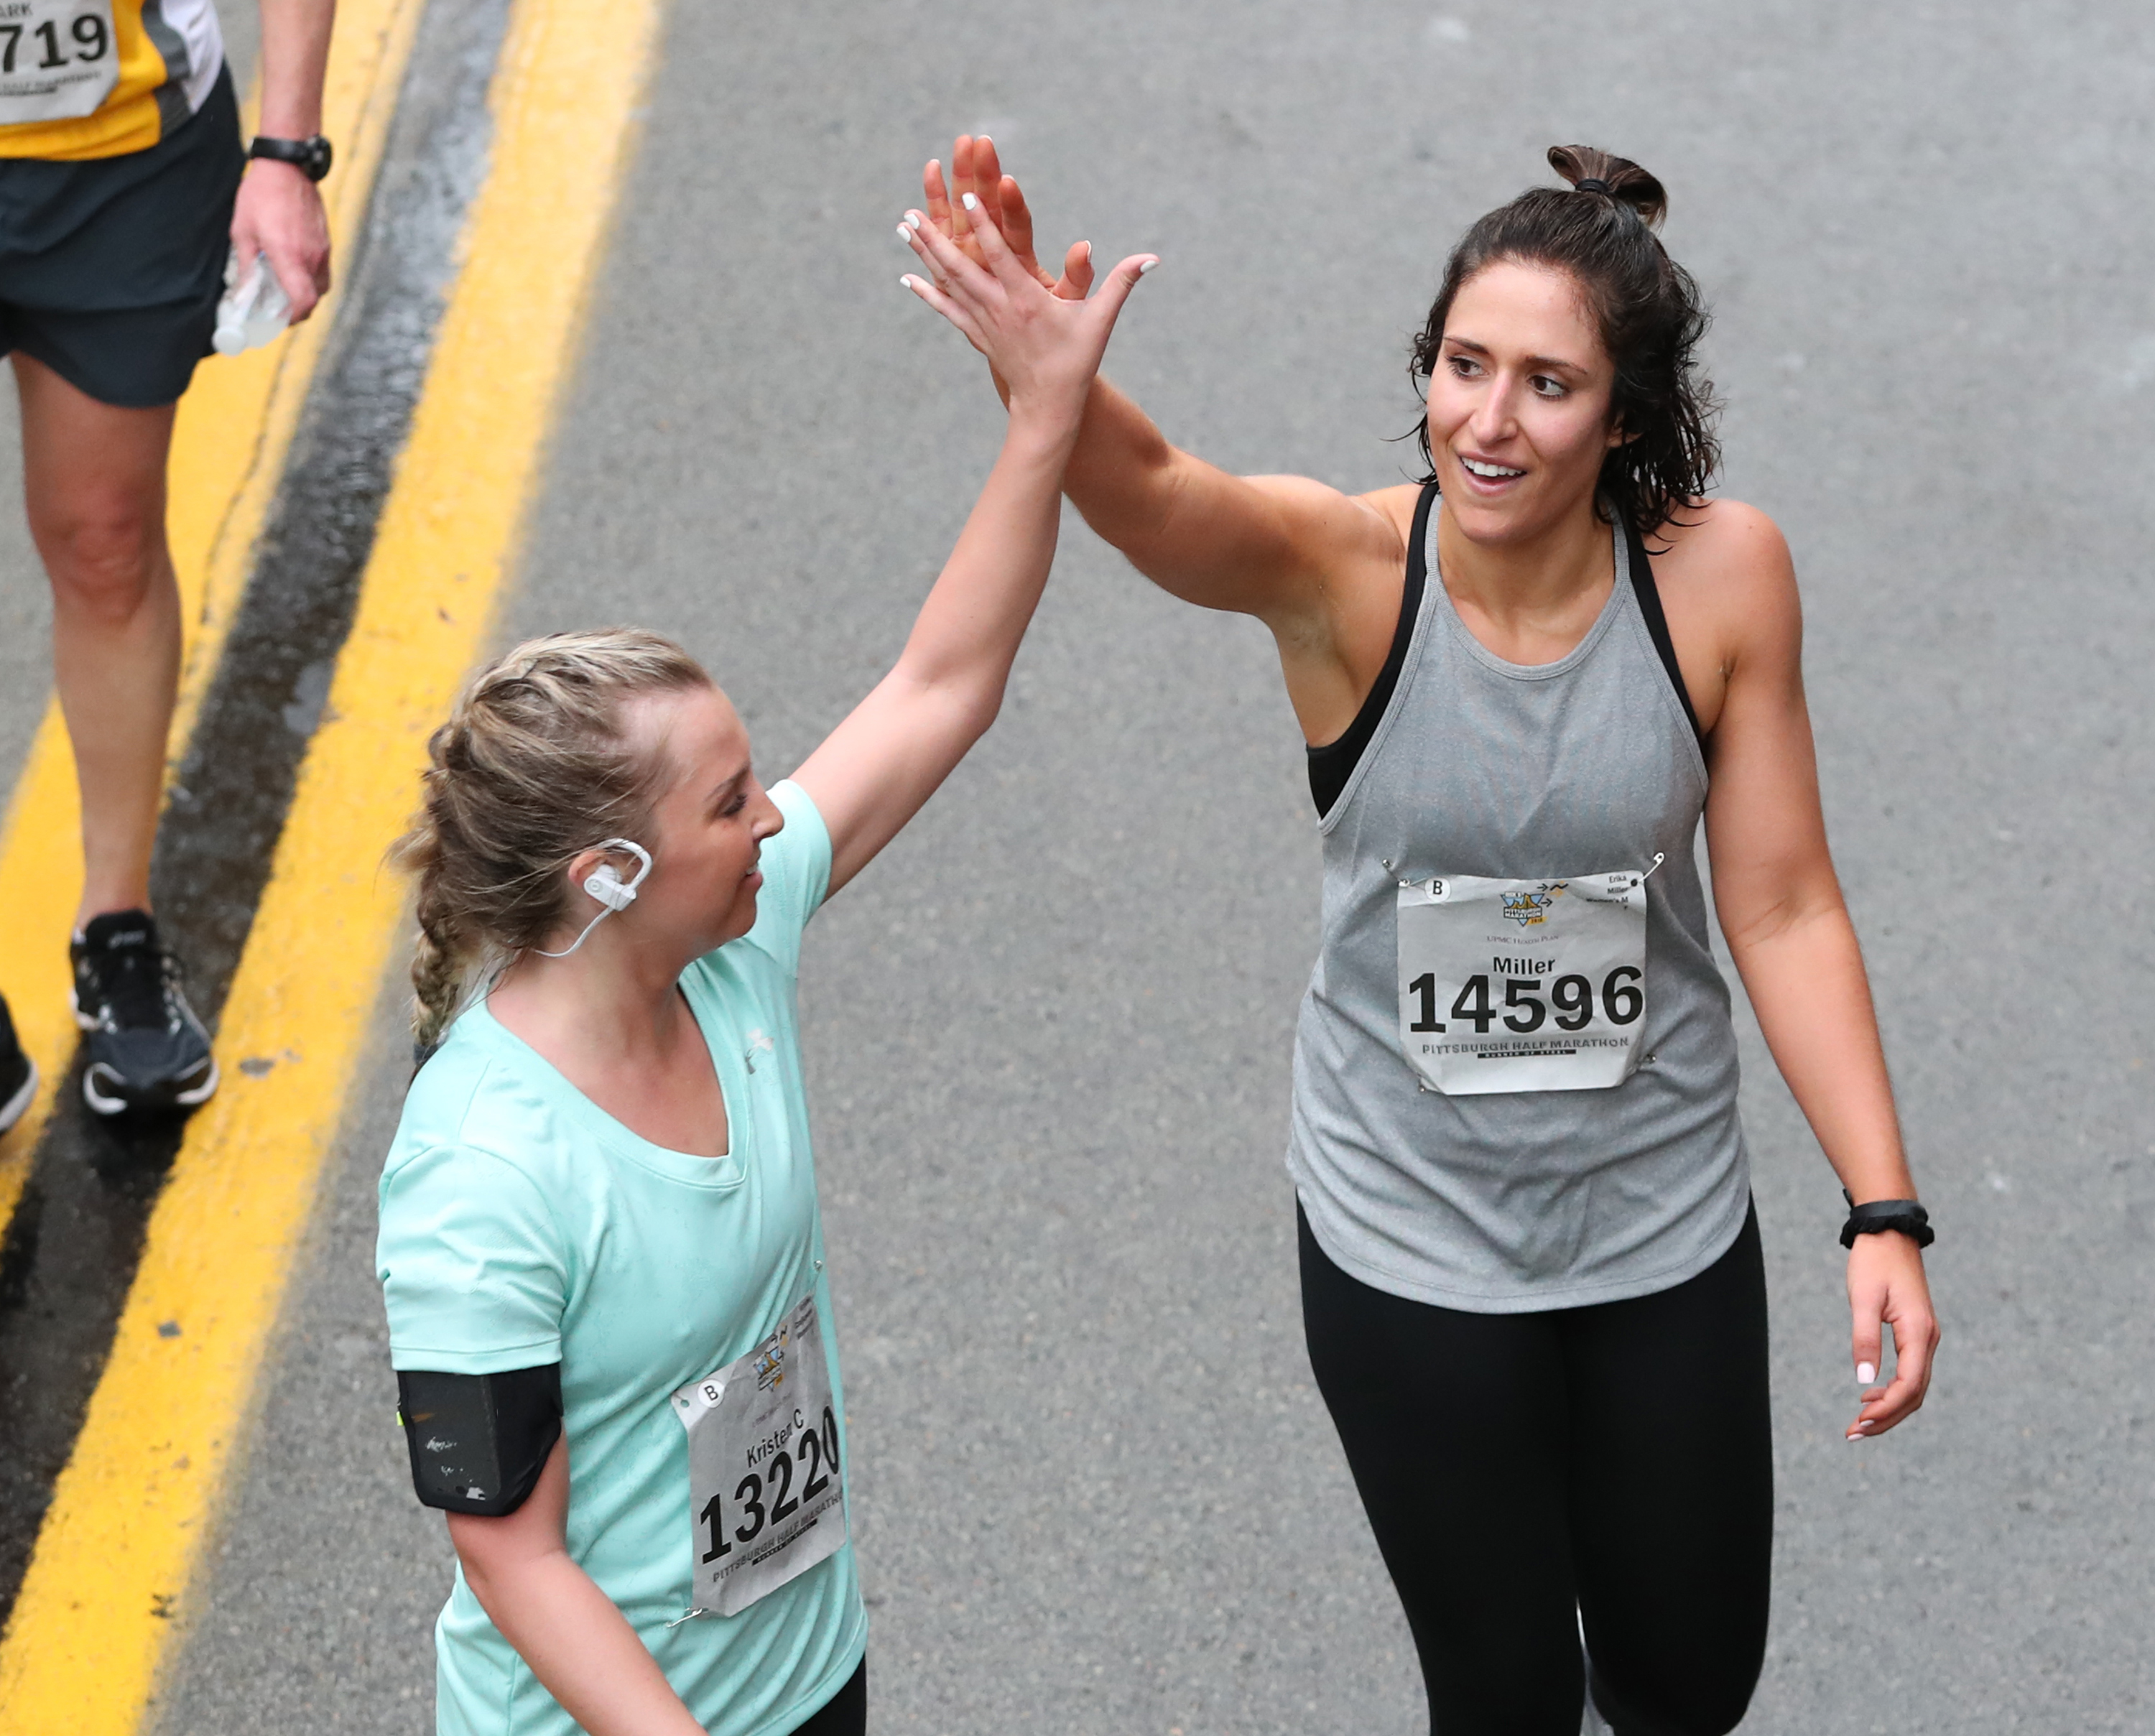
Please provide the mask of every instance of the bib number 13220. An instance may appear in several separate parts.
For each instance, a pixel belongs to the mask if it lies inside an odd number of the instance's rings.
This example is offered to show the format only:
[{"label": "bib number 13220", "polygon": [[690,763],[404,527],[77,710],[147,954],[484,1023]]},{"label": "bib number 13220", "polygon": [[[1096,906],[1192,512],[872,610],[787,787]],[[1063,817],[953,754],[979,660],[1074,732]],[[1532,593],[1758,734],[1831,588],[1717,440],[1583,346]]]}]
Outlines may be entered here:
[{"label": "bib number 13220", "polygon": [[812,1292],[790,1309],[777,1329],[745,1355],[674,1393],[674,1412],[689,1435],[691,1517],[695,1543],[692,1613],[732,1615],[835,1553],[847,1539],[839,1432],[815,1295]]},{"label": "bib number 13220", "polygon": [[1618,1084],[1635,1068],[1644,1024],[1646,894],[1644,872],[1620,871],[1561,879],[1513,880],[1444,876],[1400,883],[1396,907],[1402,1052],[1428,1088],[1451,1095],[1600,1088]]}]

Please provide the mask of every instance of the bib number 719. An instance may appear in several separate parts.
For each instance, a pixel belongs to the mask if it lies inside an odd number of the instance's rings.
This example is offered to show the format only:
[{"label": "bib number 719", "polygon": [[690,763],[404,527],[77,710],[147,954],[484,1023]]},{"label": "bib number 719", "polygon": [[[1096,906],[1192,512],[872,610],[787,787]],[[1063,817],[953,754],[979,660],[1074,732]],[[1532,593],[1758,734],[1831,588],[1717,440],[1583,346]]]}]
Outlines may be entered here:
[{"label": "bib number 719", "polygon": [[95,112],[116,84],[119,68],[110,0],[0,0],[0,125],[76,119]]}]

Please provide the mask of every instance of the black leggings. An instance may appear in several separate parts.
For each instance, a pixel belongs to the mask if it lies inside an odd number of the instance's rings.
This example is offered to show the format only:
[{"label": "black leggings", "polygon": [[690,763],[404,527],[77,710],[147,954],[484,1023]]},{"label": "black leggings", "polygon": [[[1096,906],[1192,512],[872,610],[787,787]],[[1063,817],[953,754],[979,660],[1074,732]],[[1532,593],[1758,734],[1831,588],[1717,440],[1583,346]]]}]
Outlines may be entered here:
[{"label": "black leggings", "polygon": [[1425,1304],[1366,1286],[1332,1263],[1302,1220],[1299,1262],[1311,1362],[1419,1650],[1436,1736],[1579,1736],[1585,1682],[1581,1623],[1597,1706],[1619,1736],[1722,1736],[1743,1718],[1762,1666],[1767,1626],[1773,1508],[1763,1272],[1754,1211],[1732,1248],[1705,1272],[1663,1293],[1620,1302],[1536,1313],[1482,1315]]},{"label": "black leggings", "polygon": [[864,1657],[859,1667],[837,1693],[803,1723],[796,1727],[792,1736],[865,1736],[867,1705],[866,1664]]}]

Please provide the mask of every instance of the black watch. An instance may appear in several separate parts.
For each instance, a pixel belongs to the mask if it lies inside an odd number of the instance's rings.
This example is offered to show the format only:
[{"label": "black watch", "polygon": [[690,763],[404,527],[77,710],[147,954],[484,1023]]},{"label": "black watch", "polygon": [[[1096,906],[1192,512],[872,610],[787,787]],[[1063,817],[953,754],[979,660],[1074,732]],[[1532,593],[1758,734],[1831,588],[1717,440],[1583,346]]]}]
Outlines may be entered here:
[{"label": "black watch", "polygon": [[327,138],[318,134],[305,140],[289,140],[257,136],[249,147],[248,156],[287,163],[299,169],[311,182],[318,183],[329,173],[333,160],[332,146]]}]

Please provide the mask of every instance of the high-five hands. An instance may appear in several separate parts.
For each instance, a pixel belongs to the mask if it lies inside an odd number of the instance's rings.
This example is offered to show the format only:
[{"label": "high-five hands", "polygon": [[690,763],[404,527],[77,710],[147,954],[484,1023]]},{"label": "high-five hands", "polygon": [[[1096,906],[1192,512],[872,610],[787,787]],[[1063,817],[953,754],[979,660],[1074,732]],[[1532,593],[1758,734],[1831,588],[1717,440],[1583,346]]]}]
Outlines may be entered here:
[{"label": "high-five hands", "polygon": [[1083,300],[1093,284],[1093,268],[1090,243],[1074,243],[1065,255],[1063,274],[1059,280],[1044,270],[1037,259],[1031,216],[1016,178],[1003,172],[991,139],[960,134],[954,142],[949,186],[940,161],[931,159],[924,168],[923,187],[928,218],[978,262],[984,263],[964,198],[971,194],[1023,268],[1061,298]]},{"label": "high-five hands", "polygon": [[[930,275],[906,274],[900,281],[957,327],[988,361],[1008,390],[1013,415],[1029,409],[1076,422],[1118,315],[1136,280],[1159,261],[1154,254],[1132,255],[1114,267],[1090,300],[1050,284],[1027,254],[1021,259],[977,194],[967,189],[951,215],[967,223],[962,243],[929,213],[909,211],[898,231]],[[1089,248],[1083,277],[1090,282]]]}]

